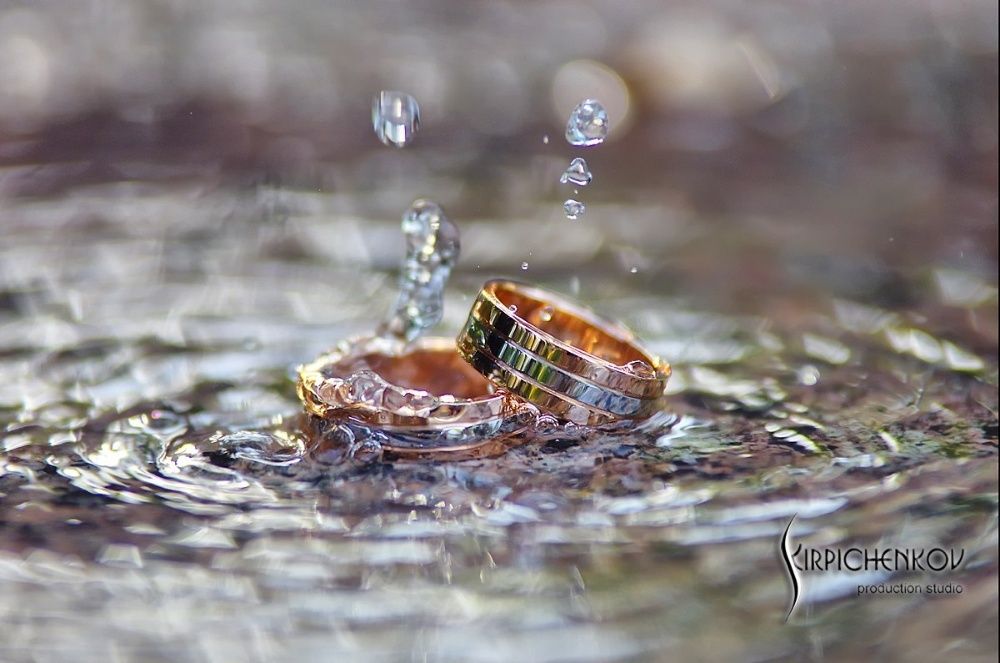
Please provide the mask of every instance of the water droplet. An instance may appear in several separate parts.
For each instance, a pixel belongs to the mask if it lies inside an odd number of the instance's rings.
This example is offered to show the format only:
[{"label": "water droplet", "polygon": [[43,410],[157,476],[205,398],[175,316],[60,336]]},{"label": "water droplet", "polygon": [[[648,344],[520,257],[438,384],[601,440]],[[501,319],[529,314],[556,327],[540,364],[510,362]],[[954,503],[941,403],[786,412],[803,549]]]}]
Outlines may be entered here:
[{"label": "water droplet", "polygon": [[511,313],[516,313],[518,309],[519,308],[515,305],[510,305],[509,304],[508,309]]},{"label": "water droplet", "polygon": [[609,127],[607,114],[603,106],[596,99],[586,99],[578,104],[571,114],[568,121],[565,134],[567,142],[575,146],[588,146],[600,144],[605,140]]},{"label": "water droplet", "polygon": [[396,91],[381,91],[374,97],[372,107],[372,116],[373,126],[376,134],[383,144],[403,147],[411,141],[420,124],[420,114],[419,107],[415,98],[408,94]]},{"label": "water droplet", "polygon": [[372,434],[373,435],[356,440],[349,446],[348,456],[356,463],[364,465],[370,464],[381,460],[384,450],[378,435]]},{"label": "water droplet", "polygon": [[540,412],[537,407],[528,403],[520,404],[512,417],[513,422],[515,426],[526,426],[535,423],[540,415]]},{"label": "water droplet", "polygon": [[638,377],[651,379],[656,377],[655,369],[648,363],[642,360],[634,360],[624,365],[623,368],[628,372]]},{"label": "water droplet", "polygon": [[581,158],[574,158],[571,162],[569,166],[560,177],[560,182],[564,184],[571,183],[577,186],[586,186],[592,181],[593,177],[585,160]]},{"label": "water droplet", "polygon": [[345,383],[349,390],[349,396],[352,401],[362,403],[380,405],[383,392],[386,386],[386,382],[377,374],[370,370],[364,369],[352,374]]},{"label": "water droplet", "polygon": [[457,226],[446,217],[442,209],[433,202],[421,199],[414,202],[402,217],[402,230],[406,236],[407,250],[400,269],[399,293],[393,309],[380,330],[409,341],[416,339],[426,330],[439,322],[443,314],[443,292],[452,268],[460,254],[460,234]]},{"label": "water droplet", "polygon": [[575,220],[584,215],[586,208],[583,203],[573,199],[567,199],[564,203],[564,211],[567,218],[571,220]]},{"label": "water droplet", "polygon": [[559,422],[554,416],[546,413],[547,414],[540,414],[536,420],[534,427],[534,432],[541,435],[554,433],[560,429]]},{"label": "water droplet", "polygon": [[543,144],[546,144],[546,146],[549,142],[549,137],[547,134],[543,136],[542,140]]},{"label": "water droplet", "polygon": [[539,321],[544,322],[549,322],[553,317],[555,311],[552,306],[545,306],[540,309],[538,315]]},{"label": "water droplet", "polygon": [[522,262],[521,265],[521,269],[523,270],[527,270],[529,267],[529,263],[527,262]]},{"label": "water droplet", "polygon": [[637,266],[633,266],[630,270],[630,273],[635,274],[639,271]]}]

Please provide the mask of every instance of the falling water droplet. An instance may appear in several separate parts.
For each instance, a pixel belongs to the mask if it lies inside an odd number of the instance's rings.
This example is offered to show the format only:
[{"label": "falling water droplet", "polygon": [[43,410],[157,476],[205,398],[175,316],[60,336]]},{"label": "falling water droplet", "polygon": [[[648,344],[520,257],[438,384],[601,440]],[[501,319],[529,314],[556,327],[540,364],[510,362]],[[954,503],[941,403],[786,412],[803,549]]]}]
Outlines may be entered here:
[{"label": "falling water droplet", "polygon": [[509,304],[508,309],[511,313],[517,313],[518,309],[519,308],[515,305],[510,305]]},{"label": "falling water droplet", "polygon": [[539,310],[538,317],[540,322],[548,322],[552,320],[555,311],[552,306],[545,306]]},{"label": "falling water droplet", "polygon": [[589,169],[585,160],[581,158],[574,158],[571,162],[569,166],[560,177],[560,182],[563,184],[571,183],[576,186],[586,186],[592,182],[593,176]]},{"label": "falling water droplet", "polygon": [[630,273],[635,274],[639,271],[637,266],[633,266],[630,270]]},{"label": "falling water droplet", "polygon": [[529,267],[529,263],[527,262],[522,262],[521,265],[521,269],[523,270],[527,270]]},{"label": "falling water droplet", "polygon": [[576,146],[588,146],[600,144],[604,141],[607,135],[609,126],[607,113],[601,103],[594,99],[586,99],[578,104],[571,114],[567,124],[565,138],[570,144]]},{"label": "falling water droplet", "polygon": [[586,208],[583,203],[573,199],[567,199],[564,203],[564,211],[567,218],[571,220],[575,220],[584,215]]},{"label": "falling water droplet", "polygon": [[372,116],[373,126],[376,134],[383,144],[402,147],[409,143],[420,126],[420,114],[419,107],[415,98],[408,94],[396,91],[381,91],[374,97],[372,107]]},{"label": "falling water droplet", "polygon": [[432,202],[420,199],[414,202],[402,217],[402,230],[406,236],[407,250],[400,270],[399,293],[393,308],[380,331],[410,341],[416,339],[426,330],[439,322],[443,314],[443,292],[453,266],[458,258],[460,250],[460,235],[457,226],[446,217],[441,207]]},{"label": "falling water droplet", "polygon": [[549,142],[549,137],[547,134],[543,136],[542,140],[543,144],[546,144],[546,146]]}]

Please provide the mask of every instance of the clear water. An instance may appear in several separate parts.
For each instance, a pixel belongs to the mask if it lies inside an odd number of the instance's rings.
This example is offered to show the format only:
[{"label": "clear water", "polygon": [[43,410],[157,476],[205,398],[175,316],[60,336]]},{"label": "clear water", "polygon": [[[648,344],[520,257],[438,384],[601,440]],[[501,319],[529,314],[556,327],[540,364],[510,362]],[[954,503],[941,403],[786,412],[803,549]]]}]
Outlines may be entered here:
[{"label": "clear water", "polygon": [[[0,332],[0,449],[0,610],[6,625],[0,648],[3,660],[178,661],[381,659],[490,660],[636,660],[671,652],[683,658],[773,659],[809,657],[817,646],[846,648],[917,619],[962,618],[962,633],[990,628],[991,574],[996,567],[995,361],[970,325],[964,337],[936,335],[923,315],[840,297],[774,295],[751,315],[688,295],[711,270],[671,290],[654,274],[645,289],[599,265],[578,271],[576,257],[553,254],[539,281],[570,293],[557,268],[577,279],[581,299],[629,323],[674,366],[668,409],[641,427],[594,433],[549,421],[502,457],[449,463],[382,460],[380,438],[343,429],[341,444],[317,449],[300,414],[292,382],[294,367],[343,337],[370,331],[395,298],[399,243],[351,239],[398,236],[398,223],[315,213],[333,202],[326,193],[281,192],[283,216],[275,221],[273,191],[209,191],[194,183],[136,186],[117,184],[71,188],[43,202],[25,200],[7,208],[9,231],[0,253],[5,307]],[[802,606],[800,623],[785,626],[786,584],[774,557],[777,535],[797,511],[801,537],[821,533],[825,542],[853,541],[864,532],[918,546],[931,540],[966,546],[971,565],[958,579],[985,595],[973,602],[911,603],[905,620],[885,601],[859,601],[841,586]],[[940,272],[947,288],[928,287],[920,311],[959,311],[987,324],[995,286],[968,273]],[[482,275],[470,259],[448,289],[443,330],[457,330]],[[499,220],[471,230],[512,261],[524,246],[501,243],[510,226]],[[384,270],[333,263],[327,256],[345,245],[385,264]],[[62,214],[83,207],[104,220],[101,231],[61,223]],[[270,224],[278,224],[284,249],[275,246]],[[635,224],[657,225],[634,209]],[[207,224],[227,209],[225,225]]]},{"label": "clear water", "polygon": [[372,120],[375,133],[383,144],[401,148],[410,143],[420,126],[420,111],[418,103],[414,97],[406,93],[395,91],[381,91],[374,98],[372,104]]},{"label": "clear water", "polygon": [[609,130],[608,115],[602,104],[595,99],[585,99],[574,108],[568,119],[565,134],[566,139],[572,146],[591,146],[601,144],[606,138]]},{"label": "clear water", "polygon": [[406,242],[406,250],[399,272],[399,291],[395,304],[381,327],[381,333],[386,333],[409,341],[417,338],[427,330],[440,322],[443,314],[443,300],[445,287],[453,267],[459,258],[461,242],[459,229],[445,214],[438,204],[422,199],[414,202],[404,214],[402,220],[402,229]]},{"label": "clear water", "polygon": [[583,158],[574,158],[560,177],[560,183],[565,184],[569,183],[579,187],[583,187],[588,185],[593,181],[593,176],[586,162]]},{"label": "clear water", "polygon": [[563,205],[564,213],[567,219],[576,220],[582,217],[586,211],[585,203],[572,199],[565,200]]}]

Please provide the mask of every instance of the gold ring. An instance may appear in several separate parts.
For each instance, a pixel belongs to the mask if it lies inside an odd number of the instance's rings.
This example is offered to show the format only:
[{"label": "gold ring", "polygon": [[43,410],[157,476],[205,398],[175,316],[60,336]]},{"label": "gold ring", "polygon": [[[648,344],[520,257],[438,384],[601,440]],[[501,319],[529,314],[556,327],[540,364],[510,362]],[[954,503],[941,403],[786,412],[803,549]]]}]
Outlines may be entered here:
[{"label": "gold ring", "polygon": [[459,351],[467,362],[496,385],[509,390],[540,409],[570,421],[594,425],[622,419],[644,418],[658,410],[670,371],[669,365],[640,345],[631,331],[561,296],[543,289],[507,280],[492,280],[484,285],[473,305],[468,319],[456,342]]},{"label": "gold ring", "polygon": [[382,445],[384,450],[398,456],[418,456],[430,453],[485,455],[507,448],[509,436],[524,429],[536,414],[506,392],[500,391],[460,359],[452,339],[428,337],[408,343],[397,338],[365,337],[345,341],[326,354],[299,369],[298,394],[308,412],[322,419],[367,427],[385,434],[388,442]]}]

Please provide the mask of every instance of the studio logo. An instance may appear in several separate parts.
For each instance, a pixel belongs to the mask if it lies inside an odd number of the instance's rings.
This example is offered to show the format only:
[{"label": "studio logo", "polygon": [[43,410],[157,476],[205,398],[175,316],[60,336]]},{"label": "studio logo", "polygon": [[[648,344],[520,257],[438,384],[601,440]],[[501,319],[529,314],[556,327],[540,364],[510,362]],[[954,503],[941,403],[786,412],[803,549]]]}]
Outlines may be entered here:
[{"label": "studio logo", "polygon": [[789,607],[785,617],[786,624],[791,617],[798,603],[801,589],[801,578],[798,570],[794,563],[794,555],[791,551],[791,547],[792,543],[790,538],[791,528],[797,515],[793,515],[789,521],[782,535],[780,542],[780,553],[785,565],[791,587],[791,599]]},{"label": "studio logo", "polygon": [[[786,526],[779,541],[779,555],[784,565],[790,583],[790,600],[785,622],[789,621],[798,606],[804,590],[804,573],[883,573],[886,577],[900,573],[942,574],[955,571],[961,567],[965,554],[965,549],[881,546],[877,547],[849,547],[813,548],[794,543],[791,530],[797,516],[793,515]],[[950,582],[943,584],[935,582],[928,584],[911,583],[888,584],[884,583],[870,584],[861,583],[857,587],[857,597],[908,594],[951,595],[961,594],[964,590],[962,585]]]}]

